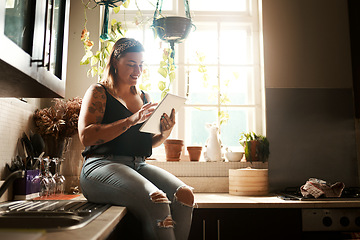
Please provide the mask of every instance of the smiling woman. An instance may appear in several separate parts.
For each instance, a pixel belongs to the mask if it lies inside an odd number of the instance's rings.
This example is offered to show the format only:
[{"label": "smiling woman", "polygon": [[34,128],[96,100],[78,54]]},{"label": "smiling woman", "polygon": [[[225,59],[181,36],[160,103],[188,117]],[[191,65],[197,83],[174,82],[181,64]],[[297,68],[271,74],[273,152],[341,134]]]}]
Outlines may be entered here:
[{"label": "smiling woman", "polygon": [[90,86],[84,97],[79,119],[79,138],[86,148],[83,153],[85,160],[80,179],[81,189],[85,197],[92,202],[125,206],[141,223],[143,233],[146,239],[187,239],[190,229],[194,198],[191,188],[169,172],[145,162],[145,158],[152,156],[152,148],[160,145],[168,138],[175,124],[175,110],[171,112],[170,116],[165,113],[157,120],[160,126],[160,133],[152,134],[139,131],[140,128],[153,112],[156,105],[150,102],[150,96],[136,86],[142,70],[144,48],[141,43],[131,38],[122,38],[116,42],[110,55],[110,59],[105,69],[104,79],[100,83]]}]

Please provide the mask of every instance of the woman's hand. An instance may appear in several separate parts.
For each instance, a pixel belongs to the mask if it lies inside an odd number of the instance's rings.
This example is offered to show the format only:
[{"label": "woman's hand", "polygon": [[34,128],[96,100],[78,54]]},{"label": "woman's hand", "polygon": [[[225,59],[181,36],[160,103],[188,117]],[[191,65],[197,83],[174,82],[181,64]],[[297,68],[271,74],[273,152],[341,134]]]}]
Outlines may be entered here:
[{"label": "woman's hand", "polygon": [[128,118],[128,119],[131,123],[131,125],[135,125],[143,122],[146,121],[153,112],[155,109],[154,107],[158,104],[156,103],[151,103],[151,102],[142,106],[141,109],[129,117]]},{"label": "woman's hand", "polygon": [[172,109],[170,117],[165,113],[162,116],[160,121],[161,125],[161,135],[166,138],[170,135],[173,128],[175,124],[175,109]]},{"label": "woman's hand", "polygon": [[161,145],[170,135],[173,128],[175,124],[175,109],[172,109],[172,111],[170,115],[170,118],[165,112],[162,116],[160,120],[161,132],[162,133],[153,136],[152,145],[153,147],[157,147]]}]

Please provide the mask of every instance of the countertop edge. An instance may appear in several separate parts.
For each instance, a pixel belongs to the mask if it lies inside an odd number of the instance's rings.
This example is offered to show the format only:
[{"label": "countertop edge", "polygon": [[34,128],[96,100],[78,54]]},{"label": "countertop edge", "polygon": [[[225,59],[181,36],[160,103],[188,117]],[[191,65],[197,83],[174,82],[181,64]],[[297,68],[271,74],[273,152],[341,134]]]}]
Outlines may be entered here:
[{"label": "countertop edge", "polygon": [[195,193],[195,208],[262,208],[360,208],[360,200],[340,200],[336,201],[324,200],[307,201],[291,200],[284,200],[278,197],[274,194],[270,194],[267,196],[239,196],[231,195],[227,193]]},{"label": "countertop edge", "polygon": [[66,239],[89,240],[99,240],[106,239],[125,215],[127,211],[125,207],[117,206],[112,206],[94,220],[82,228],[71,230],[64,230],[51,232],[47,232],[42,239],[47,240],[61,240]]}]

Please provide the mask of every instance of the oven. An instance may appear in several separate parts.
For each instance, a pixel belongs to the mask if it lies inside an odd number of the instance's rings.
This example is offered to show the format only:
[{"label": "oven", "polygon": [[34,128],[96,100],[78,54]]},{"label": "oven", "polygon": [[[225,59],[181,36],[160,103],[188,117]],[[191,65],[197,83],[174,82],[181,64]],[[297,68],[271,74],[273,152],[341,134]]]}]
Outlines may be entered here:
[{"label": "oven", "polygon": [[[360,207],[348,206],[350,207],[338,208],[302,208],[301,210],[303,239],[360,239]],[[311,197],[303,197],[300,191],[300,187],[294,187],[290,188],[286,188],[283,192],[278,193],[278,197],[286,201],[360,201],[360,188],[345,188],[340,197],[321,197],[317,198]]]}]

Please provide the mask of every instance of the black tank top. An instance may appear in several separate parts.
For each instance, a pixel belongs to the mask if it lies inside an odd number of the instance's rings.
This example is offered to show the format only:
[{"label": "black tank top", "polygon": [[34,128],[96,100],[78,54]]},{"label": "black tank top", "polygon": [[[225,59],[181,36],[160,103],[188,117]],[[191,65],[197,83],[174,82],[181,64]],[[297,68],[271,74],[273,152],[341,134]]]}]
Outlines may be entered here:
[{"label": "black tank top", "polygon": [[[83,156],[92,155],[111,155],[132,156],[149,157],[152,153],[152,138],[153,134],[140,132],[139,129],[143,123],[132,126],[119,136],[112,140],[103,144],[86,147],[82,154]],[[114,122],[121,119],[124,119],[134,114],[129,110],[120,102],[111,95],[104,86],[100,84],[105,90],[106,96],[107,97],[105,110],[102,122],[102,124],[106,124]],[[143,94],[143,103],[145,104],[148,102],[145,96],[145,93],[141,90]]]}]

